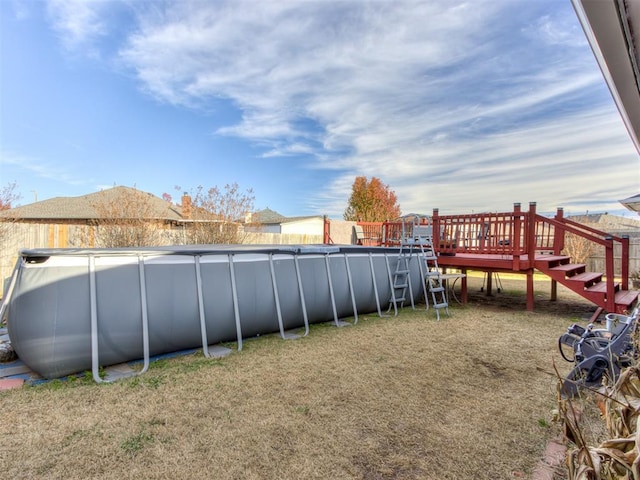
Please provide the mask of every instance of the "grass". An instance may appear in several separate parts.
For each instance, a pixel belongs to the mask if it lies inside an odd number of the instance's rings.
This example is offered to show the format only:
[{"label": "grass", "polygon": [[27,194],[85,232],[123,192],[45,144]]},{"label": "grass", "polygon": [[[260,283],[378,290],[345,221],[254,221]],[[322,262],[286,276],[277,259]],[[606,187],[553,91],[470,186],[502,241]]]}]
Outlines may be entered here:
[{"label": "grass", "polygon": [[525,312],[524,281],[503,278],[506,292],[489,297],[478,292],[482,279],[470,279],[470,305],[451,307],[451,315],[436,323],[434,311],[404,309],[398,317],[361,316],[357,326],[336,328],[328,324],[314,325],[308,337],[286,342],[273,335],[245,343],[242,351],[220,360],[206,360],[200,353],[155,363],[145,375],[99,386],[84,378],[0,393],[0,437],[4,439],[0,455],[0,470],[6,478],[174,478],[265,479],[509,479],[529,476],[541,457],[548,439],[558,436],[560,428],[552,422],[552,411],[556,406],[556,380],[551,374],[554,363],[568,371],[556,350],[557,337],[573,322],[594,310],[569,292],[559,291],[559,302],[549,302],[543,288],[537,294],[536,312]]}]

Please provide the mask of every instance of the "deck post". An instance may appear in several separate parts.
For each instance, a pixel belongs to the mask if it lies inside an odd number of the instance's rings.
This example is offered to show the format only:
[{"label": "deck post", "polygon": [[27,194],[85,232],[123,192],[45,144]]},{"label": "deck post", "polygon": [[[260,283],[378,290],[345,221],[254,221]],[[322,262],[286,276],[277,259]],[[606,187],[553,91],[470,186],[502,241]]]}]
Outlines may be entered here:
[{"label": "deck post", "polygon": [[461,298],[462,304],[466,305],[468,301],[467,286],[467,273],[468,273],[466,268],[461,268],[461,273],[465,275],[461,278]]},{"label": "deck post", "polygon": [[[554,230],[554,237],[553,241],[554,249],[554,255],[560,255],[564,247],[564,242],[565,232],[562,228],[559,232],[556,226]],[[558,207],[555,219],[559,222],[563,223],[564,216],[563,213],[563,207]]]},{"label": "deck post", "polygon": [[535,260],[536,242],[536,202],[529,202],[529,209],[527,221],[527,241],[526,243],[527,247],[528,261],[531,266]]},{"label": "deck post", "polygon": [[323,215],[323,243],[326,244],[333,244],[333,242],[330,236],[330,221],[327,215]]},{"label": "deck post", "polygon": [[434,208],[432,216],[432,247],[437,256],[439,254],[440,246],[440,231],[439,212],[439,208]]},{"label": "deck post", "polygon": [[529,202],[527,246],[528,266],[526,275],[527,279],[527,311],[533,311],[534,307],[534,293],[533,278],[535,261],[536,245],[536,202]]},{"label": "deck post", "polygon": [[533,311],[534,309],[534,268],[527,270],[526,277],[527,301],[527,311]]},{"label": "deck post", "polygon": [[614,256],[613,238],[611,235],[607,235],[604,239],[606,240],[605,252],[606,298],[606,310],[609,312],[615,312],[615,299]]},{"label": "deck post", "polygon": [[517,272],[520,268],[521,228],[521,203],[514,203],[513,228],[513,245],[512,249],[513,255],[513,270]]},{"label": "deck post", "polygon": [[[565,234],[564,229],[558,230],[557,227],[554,231],[553,244],[553,249],[554,255],[560,255],[564,247],[564,238]],[[552,278],[551,283],[550,301],[557,301],[557,281]],[[555,219],[560,222],[563,222],[564,216],[563,207],[558,207],[556,212]]]},{"label": "deck post", "polygon": [[629,278],[629,235],[622,235],[621,250],[621,262],[622,290],[628,290],[629,288],[628,282]]}]

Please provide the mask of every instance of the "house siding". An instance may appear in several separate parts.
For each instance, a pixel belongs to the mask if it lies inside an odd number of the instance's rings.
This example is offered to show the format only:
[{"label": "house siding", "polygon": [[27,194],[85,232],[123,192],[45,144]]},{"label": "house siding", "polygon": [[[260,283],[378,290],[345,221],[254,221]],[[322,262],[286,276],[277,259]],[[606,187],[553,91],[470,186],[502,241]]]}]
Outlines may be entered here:
[{"label": "house siding", "polygon": [[323,235],[324,221],[321,217],[313,218],[302,220],[283,223],[281,225],[281,234],[287,234],[312,235]]}]

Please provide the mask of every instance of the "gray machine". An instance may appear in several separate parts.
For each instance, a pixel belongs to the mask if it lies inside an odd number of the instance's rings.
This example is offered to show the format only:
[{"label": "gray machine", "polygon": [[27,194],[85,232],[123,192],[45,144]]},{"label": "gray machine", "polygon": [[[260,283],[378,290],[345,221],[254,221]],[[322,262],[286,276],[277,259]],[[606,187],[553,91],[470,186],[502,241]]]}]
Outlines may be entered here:
[{"label": "gray machine", "polygon": [[574,363],[574,367],[564,380],[562,394],[567,397],[572,397],[578,394],[580,388],[598,388],[602,383],[604,375],[612,382],[618,378],[621,368],[631,366],[637,355],[637,350],[634,344],[634,339],[640,312],[640,307],[636,307],[634,311],[629,316],[613,313],[606,314],[606,329],[596,329],[593,324],[589,324],[585,327],[575,324],[569,327],[566,333],[559,338],[558,344],[561,355],[566,360]]}]

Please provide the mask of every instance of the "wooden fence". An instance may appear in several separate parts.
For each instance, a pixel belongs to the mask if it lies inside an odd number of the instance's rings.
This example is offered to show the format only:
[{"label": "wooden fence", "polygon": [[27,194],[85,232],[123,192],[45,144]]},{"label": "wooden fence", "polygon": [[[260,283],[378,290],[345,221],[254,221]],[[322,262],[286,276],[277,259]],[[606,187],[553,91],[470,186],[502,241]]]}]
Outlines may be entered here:
[{"label": "wooden fence", "polygon": [[[11,276],[20,250],[35,248],[89,248],[94,246],[92,240],[95,236],[94,227],[87,225],[20,223],[16,222],[3,229],[0,239],[0,295],[1,297],[3,280]],[[323,233],[313,234],[243,233],[243,244],[323,244]],[[183,229],[179,228],[159,230],[161,245],[178,245],[186,243]],[[351,225],[336,224],[332,230],[332,237],[335,243],[351,243]]]}]

